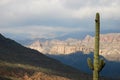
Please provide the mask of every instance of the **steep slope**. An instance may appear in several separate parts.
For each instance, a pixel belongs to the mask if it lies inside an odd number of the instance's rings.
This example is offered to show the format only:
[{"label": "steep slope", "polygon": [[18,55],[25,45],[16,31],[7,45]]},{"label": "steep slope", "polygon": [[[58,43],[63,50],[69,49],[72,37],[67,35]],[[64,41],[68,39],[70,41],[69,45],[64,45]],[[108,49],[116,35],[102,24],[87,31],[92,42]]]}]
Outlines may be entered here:
[{"label": "steep slope", "polygon": [[[18,80],[17,79],[21,80],[21,78],[19,78],[24,76],[24,74],[28,74],[30,77],[33,73],[38,72],[43,72],[45,74],[55,75],[59,76],[66,77],[73,80],[78,80],[82,79],[87,80],[91,80],[91,77],[88,75],[79,71],[78,70],[66,65],[65,65],[58,61],[54,59],[52,59],[46,56],[35,50],[34,50],[24,47],[21,45],[17,43],[13,40],[6,38],[0,34],[0,74],[2,77],[0,77],[1,78],[5,77],[5,78],[9,76],[11,79],[16,80],[14,79]],[[56,80],[60,80],[58,79],[53,79]],[[16,78],[13,78],[14,77]]]}]

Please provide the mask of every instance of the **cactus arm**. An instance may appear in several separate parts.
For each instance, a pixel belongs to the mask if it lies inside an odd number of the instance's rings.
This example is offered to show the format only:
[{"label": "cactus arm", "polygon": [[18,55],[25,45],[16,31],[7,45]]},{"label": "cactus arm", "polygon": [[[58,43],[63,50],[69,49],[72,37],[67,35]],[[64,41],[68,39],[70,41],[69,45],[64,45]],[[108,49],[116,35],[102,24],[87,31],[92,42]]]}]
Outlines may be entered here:
[{"label": "cactus arm", "polygon": [[105,65],[105,61],[102,59],[100,59],[99,62],[99,72],[102,70]]},{"label": "cactus arm", "polygon": [[88,57],[87,61],[88,65],[91,70],[94,70],[93,63],[90,57],[89,59]]}]

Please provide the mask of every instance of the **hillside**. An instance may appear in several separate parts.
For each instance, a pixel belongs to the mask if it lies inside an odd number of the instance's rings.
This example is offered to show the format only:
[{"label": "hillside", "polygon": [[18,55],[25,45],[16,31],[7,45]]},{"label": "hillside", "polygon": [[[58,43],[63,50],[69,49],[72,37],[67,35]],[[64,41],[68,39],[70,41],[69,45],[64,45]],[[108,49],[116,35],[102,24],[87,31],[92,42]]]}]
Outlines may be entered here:
[{"label": "hillside", "polygon": [[[21,45],[17,43],[13,40],[6,38],[0,34],[0,79],[3,80],[23,80],[23,78],[27,75],[31,78],[37,72],[41,72],[43,76],[43,74],[44,74],[50,77],[49,75],[51,75],[53,77],[59,76],[59,78],[54,78],[53,80],[69,80],[67,79],[74,80],[91,80],[91,79],[90,75],[83,73],[76,69],[69,66],[65,65],[58,61],[54,59],[50,58],[35,50],[34,50],[24,47]],[[52,79],[47,79],[50,80]],[[36,80],[38,80],[37,78]],[[63,78],[65,79],[62,79]]]},{"label": "hillside", "polygon": [[[89,56],[91,56],[90,52],[91,53],[93,54],[94,50],[94,37],[88,35],[82,40],[74,39],[60,40],[51,40],[43,42],[39,40],[37,40],[34,42],[29,46],[27,46],[31,48],[39,51],[42,52],[47,55],[58,60],[59,60],[65,64],[69,65],[83,71],[87,73],[93,73],[91,72],[90,72],[87,64],[86,61]],[[106,34],[101,34],[100,37],[100,50],[99,52],[102,57],[104,57],[105,61],[106,61],[106,65],[102,72],[101,73],[102,76],[110,77],[115,78],[119,78],[118,80],[120,79],[119,74],[120,76],[120,69],[119,71],[120,63],[120,33],[110,33]]]}]

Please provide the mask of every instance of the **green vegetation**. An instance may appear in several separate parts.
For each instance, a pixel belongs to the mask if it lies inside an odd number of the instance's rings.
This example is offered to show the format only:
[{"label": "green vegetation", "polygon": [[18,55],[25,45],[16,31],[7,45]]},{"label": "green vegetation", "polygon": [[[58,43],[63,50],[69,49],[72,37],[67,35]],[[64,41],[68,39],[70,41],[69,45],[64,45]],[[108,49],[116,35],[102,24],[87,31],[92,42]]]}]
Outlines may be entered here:
[{"label": "green vegetation", "polygon": [[99,13],[96,13],[96,17],[95,21],[96,29],[95,40],[95,44],[94,57],[94,65],[91,59],[89,58],[87,59],[88,65],[91,70],[93,70],[93,80],[99,80],[99,73],[103,68],[105,64],[104,60],[103,59],[99,59],[99,41],[100,27],[100,18]]}]

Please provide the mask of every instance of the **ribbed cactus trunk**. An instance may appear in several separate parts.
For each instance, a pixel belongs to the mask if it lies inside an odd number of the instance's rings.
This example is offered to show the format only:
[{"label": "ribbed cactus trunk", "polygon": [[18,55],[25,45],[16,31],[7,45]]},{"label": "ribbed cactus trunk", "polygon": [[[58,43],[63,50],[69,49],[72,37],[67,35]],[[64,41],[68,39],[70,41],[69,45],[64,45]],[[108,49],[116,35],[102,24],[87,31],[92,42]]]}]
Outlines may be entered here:
[{"label": "ribbed cactus trunk", "polygon": [[94,57],[94,67],[93,76],[93,80],[98,80],[99,76],[99,40],[100,26],[100,17],[99,13],[96,13],[95,24],[96,25],[95,30],[95,44]]},{"label": "ribbed cactus trunk", "polygon": [[105,64],[104,60],[103,59],[99,59],[99,41],[100,37],[99,39],[100,29],[100,17],[99,13],[96,13],[95,24],[96,28],[95,26],[95,44],[94,55],[94,59],[93,63],[92,61],[89,57],[87,60],[89,68],[93,70],[93,80],[99,80],[99,73],[103,68]]}]

